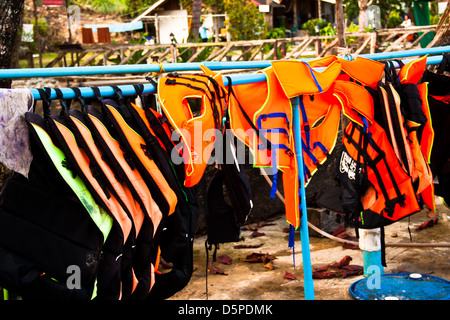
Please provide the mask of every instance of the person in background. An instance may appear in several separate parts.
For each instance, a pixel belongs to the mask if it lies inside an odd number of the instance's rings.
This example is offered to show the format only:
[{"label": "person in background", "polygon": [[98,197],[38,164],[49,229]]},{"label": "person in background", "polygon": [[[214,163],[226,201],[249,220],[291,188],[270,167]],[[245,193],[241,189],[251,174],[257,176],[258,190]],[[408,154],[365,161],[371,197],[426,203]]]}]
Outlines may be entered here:
[{"label": "person in background", "polygon": [[205,19],[201,18],[202,25],[201,26],[199,29],[199,33],[203,43],[208,41],[208,30],[212,29],[211,28],[211,27],[207,22]]},{"label": "person in background", "polygon": [[412,24],[411,20],[407,14],[404,15],[404,20],[401,24],[400,26],[406,28],[411,27],[412,25]]}]

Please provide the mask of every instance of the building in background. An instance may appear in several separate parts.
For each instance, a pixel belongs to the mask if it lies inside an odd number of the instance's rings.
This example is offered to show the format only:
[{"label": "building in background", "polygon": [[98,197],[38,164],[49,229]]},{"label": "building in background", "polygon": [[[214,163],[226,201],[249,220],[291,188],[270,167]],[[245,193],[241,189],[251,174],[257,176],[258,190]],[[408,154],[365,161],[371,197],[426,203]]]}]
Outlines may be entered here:
[{"label": "building in background", "polygon": [[320,18],[324,19],[331,23],[335,23],[335,0],[252,0],[266,16],[266,20],[268,27],[277,28],[285,28],[295,32],[300,29],[302,24],[311,19]]}]

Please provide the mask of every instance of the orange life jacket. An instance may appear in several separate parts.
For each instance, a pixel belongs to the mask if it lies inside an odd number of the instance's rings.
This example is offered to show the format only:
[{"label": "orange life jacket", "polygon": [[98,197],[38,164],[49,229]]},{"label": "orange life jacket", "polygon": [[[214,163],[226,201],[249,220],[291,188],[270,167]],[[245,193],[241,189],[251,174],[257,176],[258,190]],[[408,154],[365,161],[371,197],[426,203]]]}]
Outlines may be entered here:
[{"label": "orange life jacket", "polygon": [[346,100],[344,104],[344,113],[351,121],[345,129],[343,141],[344,145],[343,155],[341,156],[340,171],[351,168],[351,172],[347,170],[348,179],[354,180],[360,168],[365,171],[365,175],[370,183],[361,199],[363,213],[374,212],[389,220],[394,221],[419,210],[417,201],[410,178],[400,164],[392,146],[389,141],[385,131],[374,119],[375,112],[373,99],[369,92],[361,86],[354,83],[348,83],[339,87],[338,93],[342,100]]},{"label": "orange life jacket", "polygon": [[[399,79],[402,86],[407,84],[417,87],[417,92],[418,96],[414,96],[415,100],[420,106],[420,110],[424,119],[421,124],[416,122],[410,116],[410,119],[406,118],[409,131],[408,139],[413,153],[414,167],[418,177],[418,182],[417,193],[421,196],[423,201],[431,210],[436,211],[436,207],[434,193],[433,175],[429,165],[432,145],[433,145],[434,133],[428,102],[428,83],[419,83],[426,69],[427,56],[414,60],[403,66],[399,72]],[[408,91],[404,94],[409,97],[412,96]]]},{"label": "orange life jacket", "polygon": [[[392,83],[389,84],[389,89],[396,98],[391,103],[391,107],[395,109],[398,122],[402,128],[402,144],[406,153],[407,163],[407,170],[413,181],[417,195],[422,198],[425,204],[435,212],[433,176],[426,157],[431,152],[431,143],[434,137],[434,132],[432,131],[430,114],[428,108],[428,101],[426,93],[426,83],[422,83],[419,90],[418,84],[426,68],[426,64],[427,56],[414,60],[401,67],[397,75],[395,69],[391,68],[392,78]],[[418,132],[422,126],[421,135],[419,142]],[[421,146],[422,139],[425,145]]]},{"label": "orange life jacket", "polygon": [[[365,124],[363,127],[354,122],[350,122],[345,131],[343,140],[345,149],[349,156],[354,160],[366,166],[366,172],[367,178],[376,192],[375,194],[371,188],[367,189],[365,196],[362,197],[364,211],[374,212],[383,217],[392,221],[396,221],[404,217],[420,210],[410,178],[401,166],[387,138],[385,131],[376,122],[364,120]],[[361,227],[365,227],[363,221]],[[376,227],[371,225],[369,228]]]},{"label": "orange life jacket", "polygon": [[[153,237],[162,219],[162,214],[158,206],[152,197],[150,192],[141,175],[129,160],[126,159],[118,141],[112,137],[102,116],[95,108],[88,106],[86,112],[88,119],[90,129],[93,133],[98,143],[103,146],[102,150],[111,156],[106,156],[109,162],[116,161],[117,165],[113,167],[118,169],[117,170],[116,174],[119,174],[120,179],[126,180],[131,192],[135,195],[134,198],[138,200],[140,205],[145,209],[147,215],[151,218],[153,226]],[[137,227],[138,229],[143,221],[140,221]]]},{"label": "orange life jacket", "polygon": [[339,126],[340,102],[333,94],[333,83],[340,71],[340,66],[338,62],[333,64],[322,72],[317,72],[311,69],[306,63],[293,61],[276,61],[272,66],[261,71],[266,74],[266,81],[262,82],[235,86],[229,104],[230,125],[233,133],[251,149],[253,154],[253,165],[259,167],[271,166],[273,170],[274,180],[271,196],[275,196],[277,172],[279,168],[283,173],[283,179],[286,214],[287,221],[296,228],[300,225],[298,165],[296,161],[292,127],[292,107],[290,98],[300,95],[300,100],[303,156],[304,160],[305,183],[309,182],[310,177],[316,172],[317,166],[325,161],[327,156],[334,147]]},{"label": "orange life jacket", "polygon": [[[67,119],[72,132],[75,136],[78,144],[84,147],[85,153],[89,152],[91,156],[95,159],[99,169],[103,174],[107,182],[109,192],[113,194],[127,213],[133,223],[133,229],[132,233],[135,239],[140,232],[144,219],[144,214],[140,205],[133,196],[130,190],[124,183],[117,180],[116,175],[111,168],[105,161],[101,152],[98,148],[90,130],[85,122],[83,113],[81,111],[73,109],[68,111]],[[123,287],[123,298],[126,299],[136,289],[138,282],[134,269],[132,269],[132,281],[127,289]],[[149,241],[144,244],[148,245]]]},{"label": "orange life jacket", "polygon": [[310,66],[315,68],[320,67],[326,67],[336,61],[340,62],[342,72],[338,76],[336,80],[339,80],[355,82],[374,89],[377,89],[377,84],[380,80],[384,71],[384,64],[373,60],[361,57],[358,57],[354,60],[348,60],[334,56],[329,56],[322,58],[307,62]]},{"label": "orange life jacket", "polygon": [[[169,74],[158,81],[158,99],[162,109],[175,131],[180,135],[181,139],[180,144],[181,152],[185,165],[185,186],[190,187],[195,186],[200,180],[203,174],[214,147],[216,132],[214,129],[220,130],[222,127],[222,119],[225,107],[226,90],[224,88],[223,81],[220,74],[214,73],[202,65],[203,74]],[[200,105],[198,112],[192,112],[194,100]]]}]

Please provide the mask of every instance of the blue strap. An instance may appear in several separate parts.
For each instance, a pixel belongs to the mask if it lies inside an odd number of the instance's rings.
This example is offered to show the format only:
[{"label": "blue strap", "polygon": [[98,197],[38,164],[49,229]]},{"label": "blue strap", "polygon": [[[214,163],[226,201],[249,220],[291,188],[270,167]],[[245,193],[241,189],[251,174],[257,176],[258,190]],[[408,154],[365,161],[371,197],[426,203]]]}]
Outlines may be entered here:
[{"label": "blue strap", "polygon": [[363,116],[361,116],[361,117],[363,124],[363,128],[364,132],[368,135],[369,138],[369,142],[372,147],[373,147],[372,142],[372,133],[369,131],[369,127],[367,119]]},{"label": "blue strap", "polygon": [[311,150],[310,138],[310,128],[306,113],[305,106],[304,107],[302,96],[300,96],[299,102],[300,109],[302,113],[304,131],[305,133],[306,143],[305,143],[302,138],[302,146],[305,151],[314,163],[318,162],[317,158],[313,155],[311,151],[318,147],[327,155],[328,151],[324,145],[319,141],[313,143],[313,147]]},{"label": "blue strap", "polygon": [[318,141],[314,143],[313,146],[313,150],[317,148],[315,147],[319,147],[322,151],[324,154],[328,154],[328,151],[324,145],[319,141]]},{"label": "blue strap", "polygon": [[302,141],[302,147],[303,149],[313,162],[315,165],[318,161],[317,159],[314,155],[311,151],[311,150],[306,144],[303,139],[301,139]]},{"label": "blue strap", "polygon": [[271,189],[270,198],[275,198],[277,189],[277,177],[278,169],[276,163],[276,154],[275,149],[272,149],[272,164],[273,176],[273,180]]},{"label": "blue strap", "polygon": [[[289,148],[289,147],[283,144],[272,144],[272,150],[279,149],[283,149],[287,151],[291,150]],[[258,147],[259,151],[261,149],[266,149],[266,146],[263,144],[259,144]]]},{"label": "blue strap", "polygon": [[289,234],[288,247],[293,249],[293,267],[295,270],[295,229],[293,225],[290,225]]},{"label": "blue strap", "polygon": [[289,134],[287,130],[283,128],[274,128],[270,129],[259,129],[260,132],[264,132],[279,133],[285,134],[289,136]]},{"label": "blue strap", "polygon": [[368,123],[367,119],[363,116],[361,116],[361,117],[363,124],[364,131],[367,133],[369,133],[368,127]]},{"label": "blue strap", "polygon": [[310,150],[310,128],[306,112],[305,107],[303,103],[303,96],[300,96],[300,109],[302,113],[302,116],[304,131],[305,132],[306,144],[305,146]]},{"label": "blue strap", "polygon": [[320,92],[322,92],[323,91],[314,74],[311,67],[305,62],[305,63],[308,67],[312,76],[319,91]]},{"label": "blue strap", "polygon": [[261,121],[266,119],[269,118],[285,118],[289,128],[290,123],[289,122],[289,120],[286,114],[286,113],[279,112],[276,112],[267,114],[262,114],[258,117],[257,121],[257,125],[260,130],[261,130],[262,126]]}]

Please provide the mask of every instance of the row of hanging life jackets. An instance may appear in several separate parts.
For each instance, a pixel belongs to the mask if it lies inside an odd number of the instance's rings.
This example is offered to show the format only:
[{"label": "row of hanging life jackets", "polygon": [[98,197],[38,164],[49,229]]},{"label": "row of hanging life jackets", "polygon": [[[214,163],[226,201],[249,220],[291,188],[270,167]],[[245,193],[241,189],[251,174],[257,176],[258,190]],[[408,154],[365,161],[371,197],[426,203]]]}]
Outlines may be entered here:
[{"label": "row of hanging life jackets", "polygon": [[[15,173],[5,183],[0,198],[0,285],[27,299],[97,299],[101,300],[152,299],[165,299],[182,289],[188,282],[193,270],[193,241],[199,214],[195,189],[183,186],[184,170],[171,162],[170,155],[176,144],[171,139],[171,129],[163,116],[150,107],[140,108],[124,97],[118,87],[114,87],[115,95],[113,99],[103,99],[98,88],[93,89],[101,108],[96,108],[82,96],[78,88],[73,88],[82,110],[70,109],[70,101],[63,100],[61,91],[55,88],[62,107],[61,114],[50,114],[49,90],[38,89],[42,99],[44,117],[31,111],[25,114],[33,157],[28,178]],[[157,271],[161,255],[173,264],[171,272],[161,274]],[[135,85],[136,93],[141,94],[144,87]]]},{"label": "row of hanging life jackets", "polygon": [[[341,113],[350,120],[344,129],[343,150],[339,160],[338,178],[342,188],[339,195],[341,207],[335,211],[345,213],[349,221],[362,228],[373,228],[386,225],[419,211],[422,202],[435,211],[433,178],[429,165],[430,156],[434,135],[431,122],[427,96],[427,83],[419,83],[426,67],[426,56],[402,66],[398,74],[391,63],[382,63],[359,57],[351,61],[331,56],[309,62],[289,61],[275,61],[272,66],[261,71],[266,74],[267,82],[240,85],[233,88],[235,95],[231,97],[229,107],[231,127],[237,136],[253,150],[255,166],[271,166],[282,171],[287,221],[297,229],[300,222],[299,189],[298,170],[304,170],[305,186],[319,166],[324,163],[336,145]],[[292,105],[290,99],[298,95],[300,100],[302,145],[304,168],[299,168],[296,161],[292,127]],[[251,129],[255,125],[266,139],[260,139]],[[264,140],[270,140],[271,149]],[[385,72],[385,81],[381,80]]]},{"label": "row of hanging life jackets", "polygon": [[[217,133],[229,127],[235,136],[248,146],[253,156],[253,167],[273,167],[273,184],[271,196],[275,196],[278,169],[282,171],[287,222],[295,229],[299,227],[301,214],[299,170],[303,170],[305,186],[335,148],[342,114],[350,120],[344,129],[343,148],[339,163],[338,176],[342,189],[340,196],[343,211],[351,222],[362,228],[372,228],[389,224],[419,211],[423,203],[435,211],[433,177],[430,168],[430,159],[434,136],[428,103],[427,82],[419,82],[426,69],[426,56],[401,66],[398,74],[391,63],[381,63],[359,57],[352,61],[330,56],[308,62],[292,61],[276,61],[259,73],[265,73],[266,81],[232,86],[231,77],[226,88],[220,74],[201,66],[203,74],[170,74],[157,80],[157,98],[168,123],[161,123],[162,116],[150,108],[142,109],[124,99],[118,91],[118,100],[101,99],[101,112],[88,105],[80,111],[64,107],[62,115],[51,115],[44,108],[44,119],[33,113],[26,114],[34,144],[33,153],[46,155],[89,213],[102,234],[97,242],[97,247],[80,251],[80,256],[89,256],[93,263],[86,263],[85,295],[109,299],[147,296],[158,283],[155,279],[160,253],[158,241],[166,219],[175,212],[180,199],[188,199],[186,192],[200,182],[218,139]],[[296,158],[293,135],[291,98],[299,96],[303,168],[299,168]],[[190,99],[197,99],[201,106],[198,114],[192,111]],[[53,273],[66,280],[67,275],[60,265]],[[172,164],[171,157],[178,154],[183,160],[181,165]],[[171,140],[171,130],[178,132],[180,144]],[[15,192],[6,189],[2,194],[3,202]],[[36,168],[36,180],[42,181],[46,175]],[[78,95],[83,106],[84,100]]]},{"label": "row of hanging life jackets", "polygon": [[[234,135],[248,146],[253,155],[252,164],[256,167],[270,167],[274,170],[271,197],[275,197],[278,170],[282,171],[286,218],[288,223],[295,229],[299,227],[301,214],[299,170],[303,170],[305,186],[320,166],[325,162],[336,145],[342,113],[349,121],[345,128],[337,176],[342,191],[337,195],[340,206],[333,211],[345,213],[348,222],[356,227],[368,229],[385,226],[420,211],[424,204],[431,210],[436,211],[433,174],[430,168],[430,160],[435,137],[428,102],[428,83],[421,80],[426,70],[427,55],[416,59],[405,65],[399,61],[400,69],[396,70],[392,62],[382,63],[359,57],[351,61],[332,56],[307,62],[293,61],[276,61],[258,73],[265,73],[266,81],[233,86],[229,77],[227,109],[224,114],[229,117],[229,125]],[[192,114],[186,101],[187,97],[196,95],[192,92],[197,80],[171,75],[158,82],[158,98],[175,130],[189,132],[192,140],[194,135],[193,124],[198,119],[207,127],[196,133],[205,135],[206,129],[217,127],[214,109],[204,106],[199,116]],[[210,155],[211,145],[208,140],[196,149],[191,145],[190,152],[186,152],[186,184],[196,184],[207,163],[197,162],[200,152]],[[304,166],[299,168],[296,158],[292,124],[292,104],[290,100],[295,97],[299,97],[302,154]]]},{"label": "row of hanging life jackets", "polygon": [[[221,76],[202,66],[204,74],[184,75],[170,74],[157,83],[158,96],[164,115],[145,105],[141,108],[123,96],[119,87],[113,87],[115,94],[113,99],[103,99],[97,86],[92,88],[99,107],[95,107],[83,96],[78,88],[72,88],[82,110],[70,109],[70,102],[63,99],[61,90],[55,89],[62,108],[61,114],[50,114],[49,89],[38,89],[42,99],[44,118],[34,112],[26,113],[25,118],[29,128],[33,158],[28,179],[17,173],[7,180],[0,196],[0,259],[7,262],[0,267],[0,284],[27,299],[39,298],[121,300],[130,299],[166,299],[181,289],[188,283],[193,270],[193,242],[199,215],[196,188],[202,178],[209,158],[221,139],[223,148],[231,151],[224,129],[228,122],[222,123],[228,98]],[[222,164],[222,170],[215,173],[208,186],[207,201],[213,214],[207,217],[209,241],[215,244],[238,239],[239,228],[251,211],[251,193],[245,173],[235,159],[231,164]],[[68,281],[75,281],[68,270],[75,272],[77,267],[82,276],[76,291],[68,287]],[[162,274],[157,271],[161,257],[172,264],[172,271]],[[195,117],[188,98],[201,100],[200,116]],[[232,205],[228,205],[223,198],[222,184],[226,184]],[[136,93],[141,96],[143,87],[135,84]],[[203,135],[211,128],[215,129],[206,140]],[[28,201],[22,201],[23,194],[27,194]]]}]

